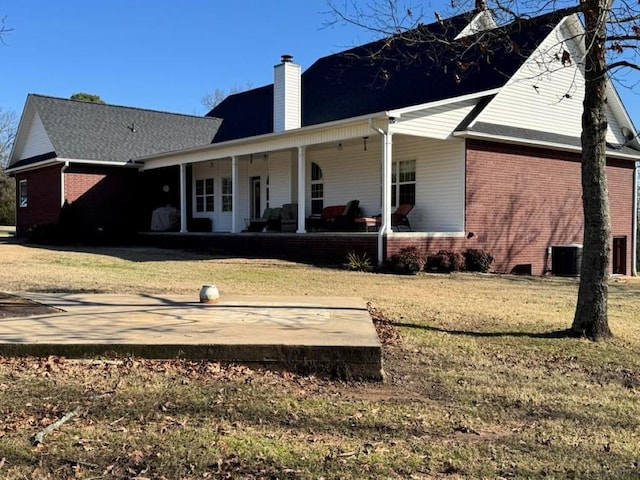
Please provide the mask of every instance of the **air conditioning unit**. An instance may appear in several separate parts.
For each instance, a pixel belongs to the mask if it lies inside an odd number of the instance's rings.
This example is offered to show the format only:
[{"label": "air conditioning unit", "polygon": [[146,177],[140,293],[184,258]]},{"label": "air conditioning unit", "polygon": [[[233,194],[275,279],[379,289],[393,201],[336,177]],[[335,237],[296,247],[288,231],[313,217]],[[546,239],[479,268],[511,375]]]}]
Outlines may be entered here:
[{"label": "air conditioning unit", "polygon": [[582,262],[582,244],[568,244],[566,245],[557,245],[551,247],[551,254],[552,274],[559,276],[579,276]]}]

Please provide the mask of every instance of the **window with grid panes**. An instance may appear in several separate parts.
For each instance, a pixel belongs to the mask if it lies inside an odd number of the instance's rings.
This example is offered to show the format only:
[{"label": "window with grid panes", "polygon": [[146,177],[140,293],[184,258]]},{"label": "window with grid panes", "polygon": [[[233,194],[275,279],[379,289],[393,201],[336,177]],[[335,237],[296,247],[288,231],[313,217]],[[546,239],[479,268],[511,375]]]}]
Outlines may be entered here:
[{"label": "window with grid panes", "polygon": [[392,206],[396,207],[403,204],[408,204],[415,205],[416,177],[415,164],[415,160],[409,160],[403,161],[394,162],[392,177]]},{"label": "window with grid panes", "polygon": [[232,211],[232,177],[222,177],[222,212],[228,212]]},{"label": "window with grid panes", "polygon": [[200,179],[196,180],[195,185],[196,212],[214,212],[214,178],[208,178],[206,179]]},{"label": "window with grid panes", "polygon": [[312,214],[321,214],[323,209],[324,199],[324,182],[322,170],[316,163],[311,163],[311,204]]}]

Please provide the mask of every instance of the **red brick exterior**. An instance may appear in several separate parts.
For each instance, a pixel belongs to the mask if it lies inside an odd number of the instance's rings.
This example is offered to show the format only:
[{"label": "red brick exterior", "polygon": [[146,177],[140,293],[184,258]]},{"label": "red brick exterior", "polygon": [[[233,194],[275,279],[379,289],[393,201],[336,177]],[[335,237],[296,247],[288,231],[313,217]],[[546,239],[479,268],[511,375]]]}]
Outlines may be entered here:
[{"label": "red brick exterior", "polygon": [[[61,205],[61,183],[60,174],[61,166],[56,165],[16,174],[16,198],[17,214],[16,235],[25,236],[30,228],[36,225],[45,225],[58,223]],[[28,202],[26,207],[20,207],[19,198],[19,186],[21,180],[27,180],[27,196]]]},{"label": "red brick exterior", "polygon": [[37,225],[58,225],[60,218],[62,197],[70,203],[74,210],[74,219],[79,230],[86,234],[93,234],[98,231],[110,230],[115,234],[126,229],[133,230],[139,215],[135,194],[135,178],[137,172],[120,168],[76,166],[70,166],[64,173],[64,198],[61,194],[61,174],[62,164],[16,174],[16,187],[22,179],[27,179],[28,206],[17,210],[17,236],[26,236],[29,229]]},{"label": "red brick exterior", "polygon": [[[552,267],[548,248],[555,245],[582,243],[583,231],[580,154],[545,149],[469,140],[466,149],[466,210],[465,217],[466,233],[472,238],[421,238],[417,236],[388,239],[386,254],[388,258],[405,246],[416,245],[427,255],[443,248],[461,251],[467,248],[477,248],[490,252],[495,258],[493,270],[499,272],[528,271],[537,276],[549,271]],[[631,275],[632,256],[633,188],[634,163],[630,161],[610,160],[607,168],[611,208],[612,237],[627,237],[626,274]]]},{"label": "red brick exterior", "polygon": [[138,206],[135,196],[135,183],[137,171],[117,167],[72,166],[65,173],[65,200],[74,206],[75,213],[81,222],[82,228],[86,234],[92,234],[96,232],[105,232],[117,239],[120,232],[130,232],[134,228],[138,215]]}]

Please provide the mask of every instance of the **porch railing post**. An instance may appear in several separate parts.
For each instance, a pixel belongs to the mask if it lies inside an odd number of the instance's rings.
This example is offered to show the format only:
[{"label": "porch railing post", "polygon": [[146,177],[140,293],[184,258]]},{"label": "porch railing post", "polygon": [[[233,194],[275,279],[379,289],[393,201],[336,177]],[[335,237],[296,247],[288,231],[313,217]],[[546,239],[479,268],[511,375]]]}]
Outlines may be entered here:
[{"label": "porch railing post", "polygon": [[296,233],[306,233],[305,223],[306,199],[306,193],[305,189],[306,183],[306,146],[299,146],[298,149],[298,215],[297,222],[298,224]]},{"label": "porch railing post", "polygon": [[232,207],[231,205],[232,214],[231,233],[238,233],[238,221],[237,217],[238,213],[237,206],[238,202],[237,201],[238,182],[238,161],[237,156],[231,156],[232,164]]},{"label": "porch railing post", "polygon": [[186,164],[182,163],[180,165],[180,214],[181,212],[180,221],[180,233],[187,233],[187,201],[186,168]]}]

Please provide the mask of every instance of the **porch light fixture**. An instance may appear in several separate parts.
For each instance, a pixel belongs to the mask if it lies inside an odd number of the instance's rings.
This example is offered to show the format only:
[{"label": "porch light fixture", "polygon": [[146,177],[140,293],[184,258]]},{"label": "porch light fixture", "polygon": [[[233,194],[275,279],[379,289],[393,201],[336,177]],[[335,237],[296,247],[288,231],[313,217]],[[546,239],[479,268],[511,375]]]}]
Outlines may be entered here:
[{"label": "porch light fixture", "polygon": [[343,146],[341,142],[340,142],[337,147],[338,152],[339,151],[342,151],[343,150]]},{"label": "porch light fixture", "polygon": [[367,151],[367,141],[369,137],[367,136],[362,137],[363,139],[363,150],[366,151]]}]

